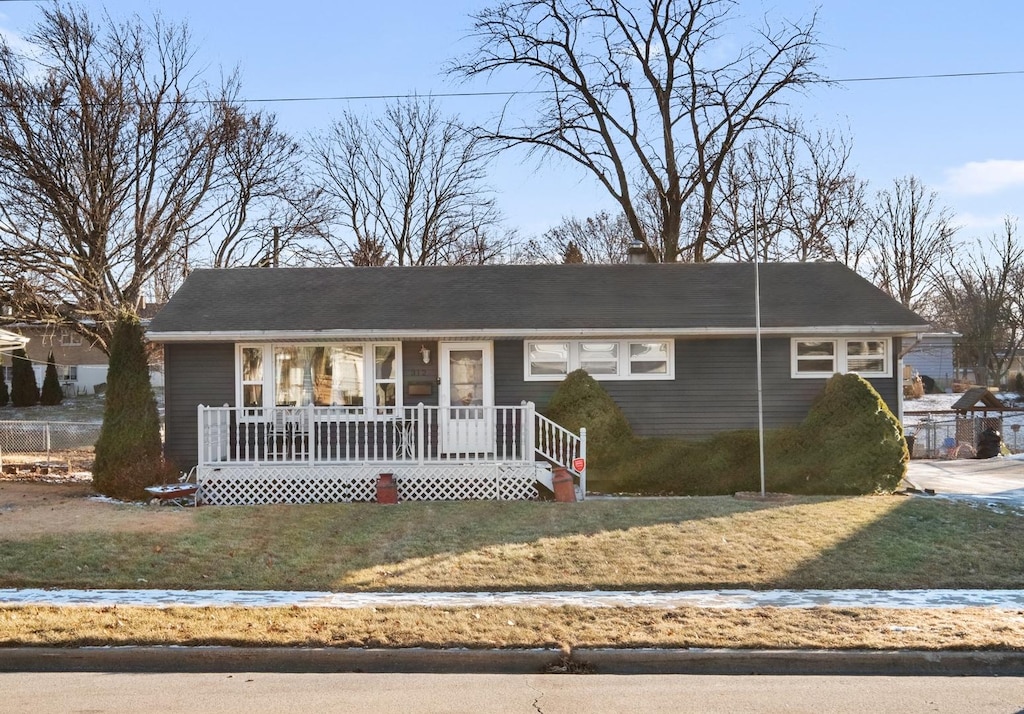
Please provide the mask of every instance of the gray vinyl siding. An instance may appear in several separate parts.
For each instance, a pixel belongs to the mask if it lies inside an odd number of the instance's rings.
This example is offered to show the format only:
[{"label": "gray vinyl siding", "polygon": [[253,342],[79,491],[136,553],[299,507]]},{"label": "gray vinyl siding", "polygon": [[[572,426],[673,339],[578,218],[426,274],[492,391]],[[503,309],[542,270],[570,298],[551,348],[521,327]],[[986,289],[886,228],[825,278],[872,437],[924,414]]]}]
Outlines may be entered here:
[{"label": "gray vinyl siding", "polygon": [[[694,339],[675,341],[675,381],[604,381],[600,382],[623,412],[638,435],[701,438],[726,430],[757,428],[756,340],[752,339]],[[762,340],[762,364],[764,420],[766,429],[798,424],[806,415],[811,404],[824,385],[826,379],[795,379],[791,377],[790,340],[786,338]],[[495,399],[497,404],[517,404],[523,400],[533,401],[539,410],[544,410],[559,382],[528,382],[524,380],[523,342],[518,340],[495,341]],[[871,381],[895,412],[897,382],[894,378]]]},{"label": "gray vinyl siding", "polygon": [[[637,435],[700,438],[725,430],[757,428],[756,347],[755,339],[680,339],[675,342],[675,381],[606,381],[600,382],[623,411]],[[197,405],[235,405],[235,346],[230,343],[165,345],[165,455],[181,469],[192,468],[198,458]],[[790,378],[790,339],[763,339],[762,352],[765,427],[799,424],[826,380]],[[559,382],[524,381],[523,340],[508,339],[494,341],[495,405],[512,406],[532,400],[542,412]],[[438,342],[408,341],[402,345],[404,405],[437,405]],[[872,379],[872,383],[895,413],[899,379]],[[410,383],[432,384],[431,395],[409,395]],[[424,366],[419,350],[422,345],[431,350],[430,363]],[[899,339],[893,339],[893,352],[898,355]]]},{"label": "gray vinyl siding", "polygon": [[188,469],[196,464],[198,454],[197,405],[202,404],[210,406],[235,405],[235,349],[232,343],[208,344],[165,344],[165,457],[173,461],[179,469]]}]

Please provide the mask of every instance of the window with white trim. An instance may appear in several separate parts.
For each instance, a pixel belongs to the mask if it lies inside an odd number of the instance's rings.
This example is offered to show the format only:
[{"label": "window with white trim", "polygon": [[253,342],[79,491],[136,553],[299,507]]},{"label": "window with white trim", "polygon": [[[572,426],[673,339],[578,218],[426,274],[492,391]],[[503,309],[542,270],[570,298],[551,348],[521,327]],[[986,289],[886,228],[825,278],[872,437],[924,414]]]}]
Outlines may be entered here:
[{"label": "window with white trim", "polygon": [[812,339],[794,338],[792,344],[791,377],[796,378],[816,378],[829,377],[836,373],[846,373],[853,372],[865,377],[892,377],[891,338],[816,338]]},{"label": "window with white trim", "polygon": [[670,339],[664,340],[587,340],[527,341],[524,345],[524,377],[526,381],[560,381],[575,369],[583,369],[597,380],[668,380],[674,378],[674,341]]},{"label": "window with white trim", "polygon": [[82,344],[82,335],[73,331],[61,330],[59,342],[61,346],[77,346]]},{"label": "window with white trim", "polygon": [[389,413],[401,406],[401,343],[361,343],[238,345],[237,349],[238,403],[245,408],[261,408],[267,406],[316,406],[375,407],[378,414]]}]

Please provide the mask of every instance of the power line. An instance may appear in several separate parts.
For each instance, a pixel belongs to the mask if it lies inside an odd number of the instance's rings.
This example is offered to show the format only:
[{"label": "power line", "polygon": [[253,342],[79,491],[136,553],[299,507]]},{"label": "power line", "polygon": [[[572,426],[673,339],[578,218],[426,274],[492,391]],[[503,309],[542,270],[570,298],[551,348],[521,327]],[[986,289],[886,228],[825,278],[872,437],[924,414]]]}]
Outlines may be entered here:
[{"label": "power line", "polygon": [[1017,75],[1024,75],[1024,70],[1006,70],[1002,71],[969,72],[908,75],[878,76],[874,77],[851,78],[831,80],[820,80],[821,82],[844,83],[888,81],[895,81],[929,79],[960,78]]},{"label": "power line", "polygon": [[[436,98],[457,98],[490,97],[494,96],[509,97],[520,95],[538,95],[551,94],[553,90],[509,90],[507,91],[484,91],[425,93],[346,95],[298,97],[275,97],[239,99],[239,103],[291,103],[345,101],[361,101],[403,99],[409,99],[417,97]],[[834,79],[825,78],[811,81],[816,84],[839,84],[873,82],[902,81],[1024,75],[1024,70],[991,71],[924,74],[857,77]],[[215,104],[217,100],[203,100]]]}]

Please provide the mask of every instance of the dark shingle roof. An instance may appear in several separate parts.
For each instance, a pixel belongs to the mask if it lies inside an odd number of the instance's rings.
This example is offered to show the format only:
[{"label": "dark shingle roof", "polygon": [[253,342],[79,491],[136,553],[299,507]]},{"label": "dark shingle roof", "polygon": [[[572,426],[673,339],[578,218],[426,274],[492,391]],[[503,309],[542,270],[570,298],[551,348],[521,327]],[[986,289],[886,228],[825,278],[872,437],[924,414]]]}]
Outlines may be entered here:
[{"label": "dark shingle roof", "polygon": [[[708,264],[526,265],[349,268],[211,269],[195,271],[149,325],[155,339],[172,338],[176,332],[215,333],[342,331],[433,331],[488,330],[511,332],[645,329],[671,331],[748,329],[754,325],[754,268],[752,264],[716,263]],[[762,327],[766,328],[855,327],[895,326],[918,332],[928,323],[843,265],[830,263],[780,263],[760,265]]]}]

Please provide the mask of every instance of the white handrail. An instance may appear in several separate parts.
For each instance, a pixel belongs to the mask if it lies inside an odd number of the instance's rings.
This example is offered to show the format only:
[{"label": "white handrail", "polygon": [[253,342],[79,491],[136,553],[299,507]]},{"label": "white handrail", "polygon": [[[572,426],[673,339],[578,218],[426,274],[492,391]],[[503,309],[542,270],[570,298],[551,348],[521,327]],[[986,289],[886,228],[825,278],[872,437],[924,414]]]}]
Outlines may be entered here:
[{"label": "white handrail", "polygon": [[[586,428],[581,428],[579,436],[544,416],[534,411],[535,421],[534,436],[536,453],[557,466],[563,467],[578,475],[580,485],[581,497],[585,497],[586,489]],[[577,458],[582,459],[583,469],[577,470],[574,463]]]}]

